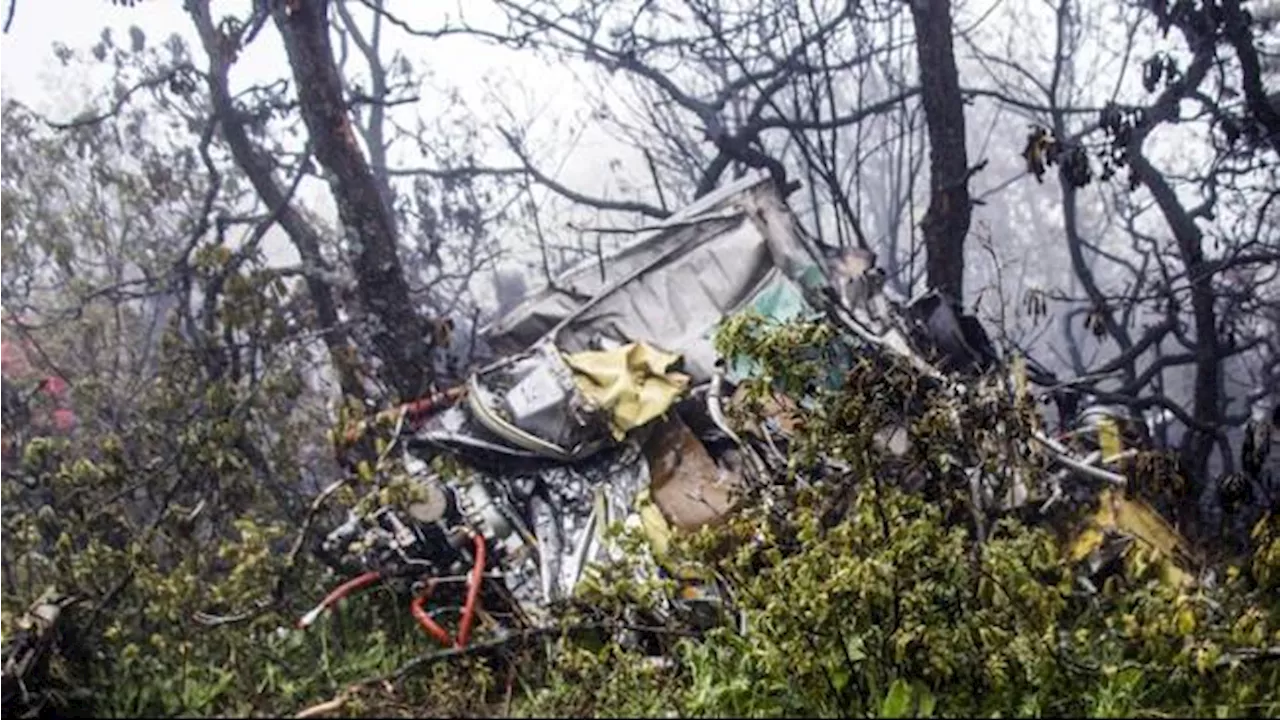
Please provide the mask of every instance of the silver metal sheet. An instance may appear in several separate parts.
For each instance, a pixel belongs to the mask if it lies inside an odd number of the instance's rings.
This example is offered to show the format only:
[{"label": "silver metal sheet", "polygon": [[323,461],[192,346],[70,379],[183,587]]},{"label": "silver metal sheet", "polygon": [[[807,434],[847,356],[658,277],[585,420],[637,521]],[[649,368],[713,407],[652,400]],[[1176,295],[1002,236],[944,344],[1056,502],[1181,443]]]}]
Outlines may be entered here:
[{"label": "silver metal sheet", "polygon": [[710,335],[723,318],[751,302],[760,292],[810,271],[825,280],[825,269],[767,177],[750,177],[730,185],[669,219],[653,234],[603,261],[585,262],[527,300],[484,331],[487,341],[498,354],[518,353],[545,337],[567,353],[597,348],[610,342],[641,341],[685,357],[685,370],[697,384],[710,378],[715,358]]}]

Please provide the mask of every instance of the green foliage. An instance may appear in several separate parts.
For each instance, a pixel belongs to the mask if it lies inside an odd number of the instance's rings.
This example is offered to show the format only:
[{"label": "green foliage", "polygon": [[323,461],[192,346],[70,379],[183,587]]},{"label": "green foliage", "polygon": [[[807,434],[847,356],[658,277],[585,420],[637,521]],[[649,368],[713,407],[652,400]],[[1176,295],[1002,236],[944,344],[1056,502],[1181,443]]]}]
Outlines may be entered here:
[{"label": "green foliage", "polygon": [[[723,527],[677,544],[685,559],[710,564],[733,588],[747,630],[724,627],[679,643],[663,676],[650,680],[625,664],[643,667],[648,660],[613,647],[596,651],[596,675],[582,671],[535,694],[537,712],[580,714],[673,712],[682,716],[980,716],[1273,715],[1280,711],[1280,668],[1253,653],[1280,643],[1280,599],[1273,590],[1275,559],[1274,523],[1259,527],[1260,544],[1250,573],[1230,568],[1218,585],[1186,591],[1162,584],[1156,565],[1140,551],[1132,556],[1126,575],[1111,578],[1096,596],[1081,592],[1055,532],[1007,518],[994,524],[981,544],[950,510],[964,501],[945,494],[927,499],[871,477],[887,468],[868,451],[869,428],[856,418],[884,418],[909,390],[906,374],[889,367],[873,377],[856,364],[845,385],[835,391],[820,380],[827,367],[805,362],[828,337],[812,326],[770,329],[763,318],[742,316],[729,325],[719,339],[722,354],[746,353],[762,362],[753,391],[760,395],[779,387],[810,397],[796,456],[836,456],[860,472],[847,512],[833,525],[822,521],[838,487],[789,491],[793,505],[781,520],[760,506],[749,508]],[[927,397],[911,435],[925,446],[924,460],[983,442],[939,418],[948,399]],[[962,413],[989,413],[1008,425],[1029,421],[1024,404],[953,408]],[[578,683],[601,687],[622,682],[628,694],[602,711]],[[583,662],[580,656],[560,654],[551,664]]]},{"label": "green foliage", "polygon": [[679,678],[655,658],[645,656],[612,643],[599,648],[584,647],[578,644],[562,641],[552,648],[553,660],[542,685],[528,694],[517,707],[516,715],[536,717],[572,716],[625,717],[663,717],[679,711],[678,694],[663,692],[663,688],[679,688]]},{"label": "green foliage", "polygon": [[[375,681],[438,649],[409,619],[402,599],[383,589],[346,601],[306,632],[291,629],[292,619],[334,582],[306,558],[292,567],[288,553],[300,512],[264,483],[263,462],[273,478],[299,481],[298,448],[320,432],[295,410],[296,384],[287,364],[258,384],[205,381],[196,355],[169,345],[166,364],[125,428],[27,444],[21,485],[47,489],[54,501],[9,514],[10,502],[30,503],[17,484],[5,483],[5,562],[18,590],[4,595],[5,634],[36,592],[51,585],[85,598],[56,666],[63,679],[84,692],[63,701],[105,715],[281,715],[337,697],[345,715],[689,716],[1101,716],[1175,714],[1275,715],[1280,709],[1280,667],[1250,653],[1280,644],[1276,523],[1260,523],[1252,564],[1224,570],[1217,585],[1188,591],[1164,585],[1151,558],[1135,552],[1126,571],[1092,595],[1081,592],[1056,531],[1007,517],[992,524],[977,543],[963,492],[906,490],[871,445],[875,419],[900,418],[921,446],[912,461],[944,480],[950,472],[942,458],[995,463],[1002,434],[972,418],[998,418],[1008,430],[1031,420],[1019,400],[961,403],[915,384],[905,369],[859,362],[834,382],[822,357],[833,336],[819,325],[771,327],[748,315],[721,335],[722,351],[754,357],[762,373],[747,385],[757,399],[781,387],[802,398],[799,436],[791,448],[793,474],[720,527],[677,539],[665,565],[702,568],[724,579],[740,621],[702,632],[664,614],[675,583],[656,577],[638,534],[614,528],[608,533],[628,554],[628,561],[591,571],[576,602],[556,613],[566,632],[506,645],[481,628],[473,642],[494,650],[432,663],[389,685]],[[358,469],[334,502],[340,507],[412,499],[404,477],[383,462]],[[210,627],[192,621],[201,612],[233,613],[257,607],[285,577],[284,602],[241,622]],[[797,480],[820,459],[840,461],[849,469],[803,487]]]}]

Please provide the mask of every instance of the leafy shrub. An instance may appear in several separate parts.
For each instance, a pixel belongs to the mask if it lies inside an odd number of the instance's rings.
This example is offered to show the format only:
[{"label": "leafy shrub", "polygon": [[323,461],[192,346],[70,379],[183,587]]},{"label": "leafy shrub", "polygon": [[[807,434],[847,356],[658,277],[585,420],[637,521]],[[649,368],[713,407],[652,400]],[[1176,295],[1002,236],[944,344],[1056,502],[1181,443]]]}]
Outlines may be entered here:
[{"label": "leafy shrub", "polygon": [[[683,538],[672,546],[672,562],[696,562],[726,580],[737,620],[706,632],[653,617],[671,583],[635,581],[631,566],[601,569],[557,621],[567,630],[523,638],[477,632],[474,652],[441,656],[391,592],[376,591],[345,602],[304,634],[285,627],[331,580],[303,554],[297,567],[289,565],[290,516],[260,484],[226,414],[208,411],[169,437],[157,419],[182,407],[180,390],[161,387],[131,434],[35,442],[26,449],[25,482],[52,491],[56,510],[19,512],[5,519],[5,563],[22,592],[5,594],[5,635],[34,592],[52,585],[88,598],[57,661],[67,691],[55,708],[109,715],[280,715],[336,697],[345,715],[726,716],[1275,715],[1280,712],[1280,667],[1266,649],[1280,646],[1280,534],[1273,519],[1259,525],[1251,563],[1222,569],[1216,584],[1187,591],[1163,583],[1151,558],[1138,551],[1093,595],[1079,587],[1057,529],[1007,516],[977,531],[964,493],[950,490],[947,454],[973,461],[975,441],[937,419],[955,400],[912,385],[904,371],[858,363],[836,382],[814,353],[832,337],[821,325],[773,326],[750,316],[730,324],[720,338],[723,353],[754,357],[761,373],[748,384],[757,397],[780,386],[803,398],[790,472],[722,526]],[[192,509],[130,518],[134,505],[106,503],[141,480],[162,491],[189,473],[224,489],[207,517],[218,529],[201,540],[188,521]],[[914,461],[933,482],[921,491],[904,491],[895,470],[869,448],[876,419],[903,406],[914,402]],[[228,411],[246,403],[279,430],[290,427],[287,405],[224,387],[205,391],[210,404]],[[282,576],[289,580],[284,602],[243,622],[209,627],[191,621],[199,610],[252,608]],[[958,411],[991,413],[1013,430],[1032,419],[1024,406],[1012,400]],[[382,468],[371,468],[342,502],[387,489]],[[288,469],[289,433],[280,432],[273,468]],[[819,461],[835,459],[847,469],[825,475],[811,470]],[[641,539],[623,533],[618,542],[635,550]]]}]

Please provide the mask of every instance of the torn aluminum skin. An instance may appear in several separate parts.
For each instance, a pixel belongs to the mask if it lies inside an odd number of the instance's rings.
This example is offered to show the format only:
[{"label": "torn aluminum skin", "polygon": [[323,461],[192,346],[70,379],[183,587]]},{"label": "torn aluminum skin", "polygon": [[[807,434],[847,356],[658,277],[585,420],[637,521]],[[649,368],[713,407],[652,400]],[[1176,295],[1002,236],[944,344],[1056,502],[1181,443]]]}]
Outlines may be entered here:
[{"label": "torn aluminum skin", "polygon": [[644,341],[684,357],[684,370],[696,385],[710,379],[716,359],[710,336],[721,320],[753,302],[756,297],[790,283],[813,288],[826,283],[826,271],[820,255],[813,249],[767,175],[753,175],[724,187],[662,223],[652,235],[607,258],[590,260],[565,274],[483,331],[486,340],[497,353],[518,353],[544,339],[568,353],[605,348],[611,344]]}]

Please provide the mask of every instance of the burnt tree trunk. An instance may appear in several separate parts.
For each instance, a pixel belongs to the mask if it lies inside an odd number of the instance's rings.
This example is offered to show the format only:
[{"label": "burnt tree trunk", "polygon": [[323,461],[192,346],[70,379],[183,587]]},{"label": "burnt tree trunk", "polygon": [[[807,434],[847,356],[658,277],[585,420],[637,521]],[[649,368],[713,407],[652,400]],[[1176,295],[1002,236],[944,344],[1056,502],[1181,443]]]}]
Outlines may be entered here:
[{"label": "burnt tree trunk", "polygon": [[969,170],[966,152],[964,107],[953,50],[950,0],[909,0],[916,30],[916,43],[922,99],[930,147],[930,202],[921,226],[926,250],[927,285],[947,294],[958,302],[963,300],[964,246],[971,219],[971,202],[968,190]]},{"label": "burnt tree trunk", "polygon": [[301,113],[320,165],[327,171],[342,224],[347,232],[360,299],[371,316],[374,349],[382,363],[382,375],[403,400],[424,394],[432,378],[433,338],[423,318],[414,310],[410,290],[398,256],[396,227],[374,173],[358,145],[330,40],[327,0],[277,3],[272,14],[282,36],[296,86]]}]

